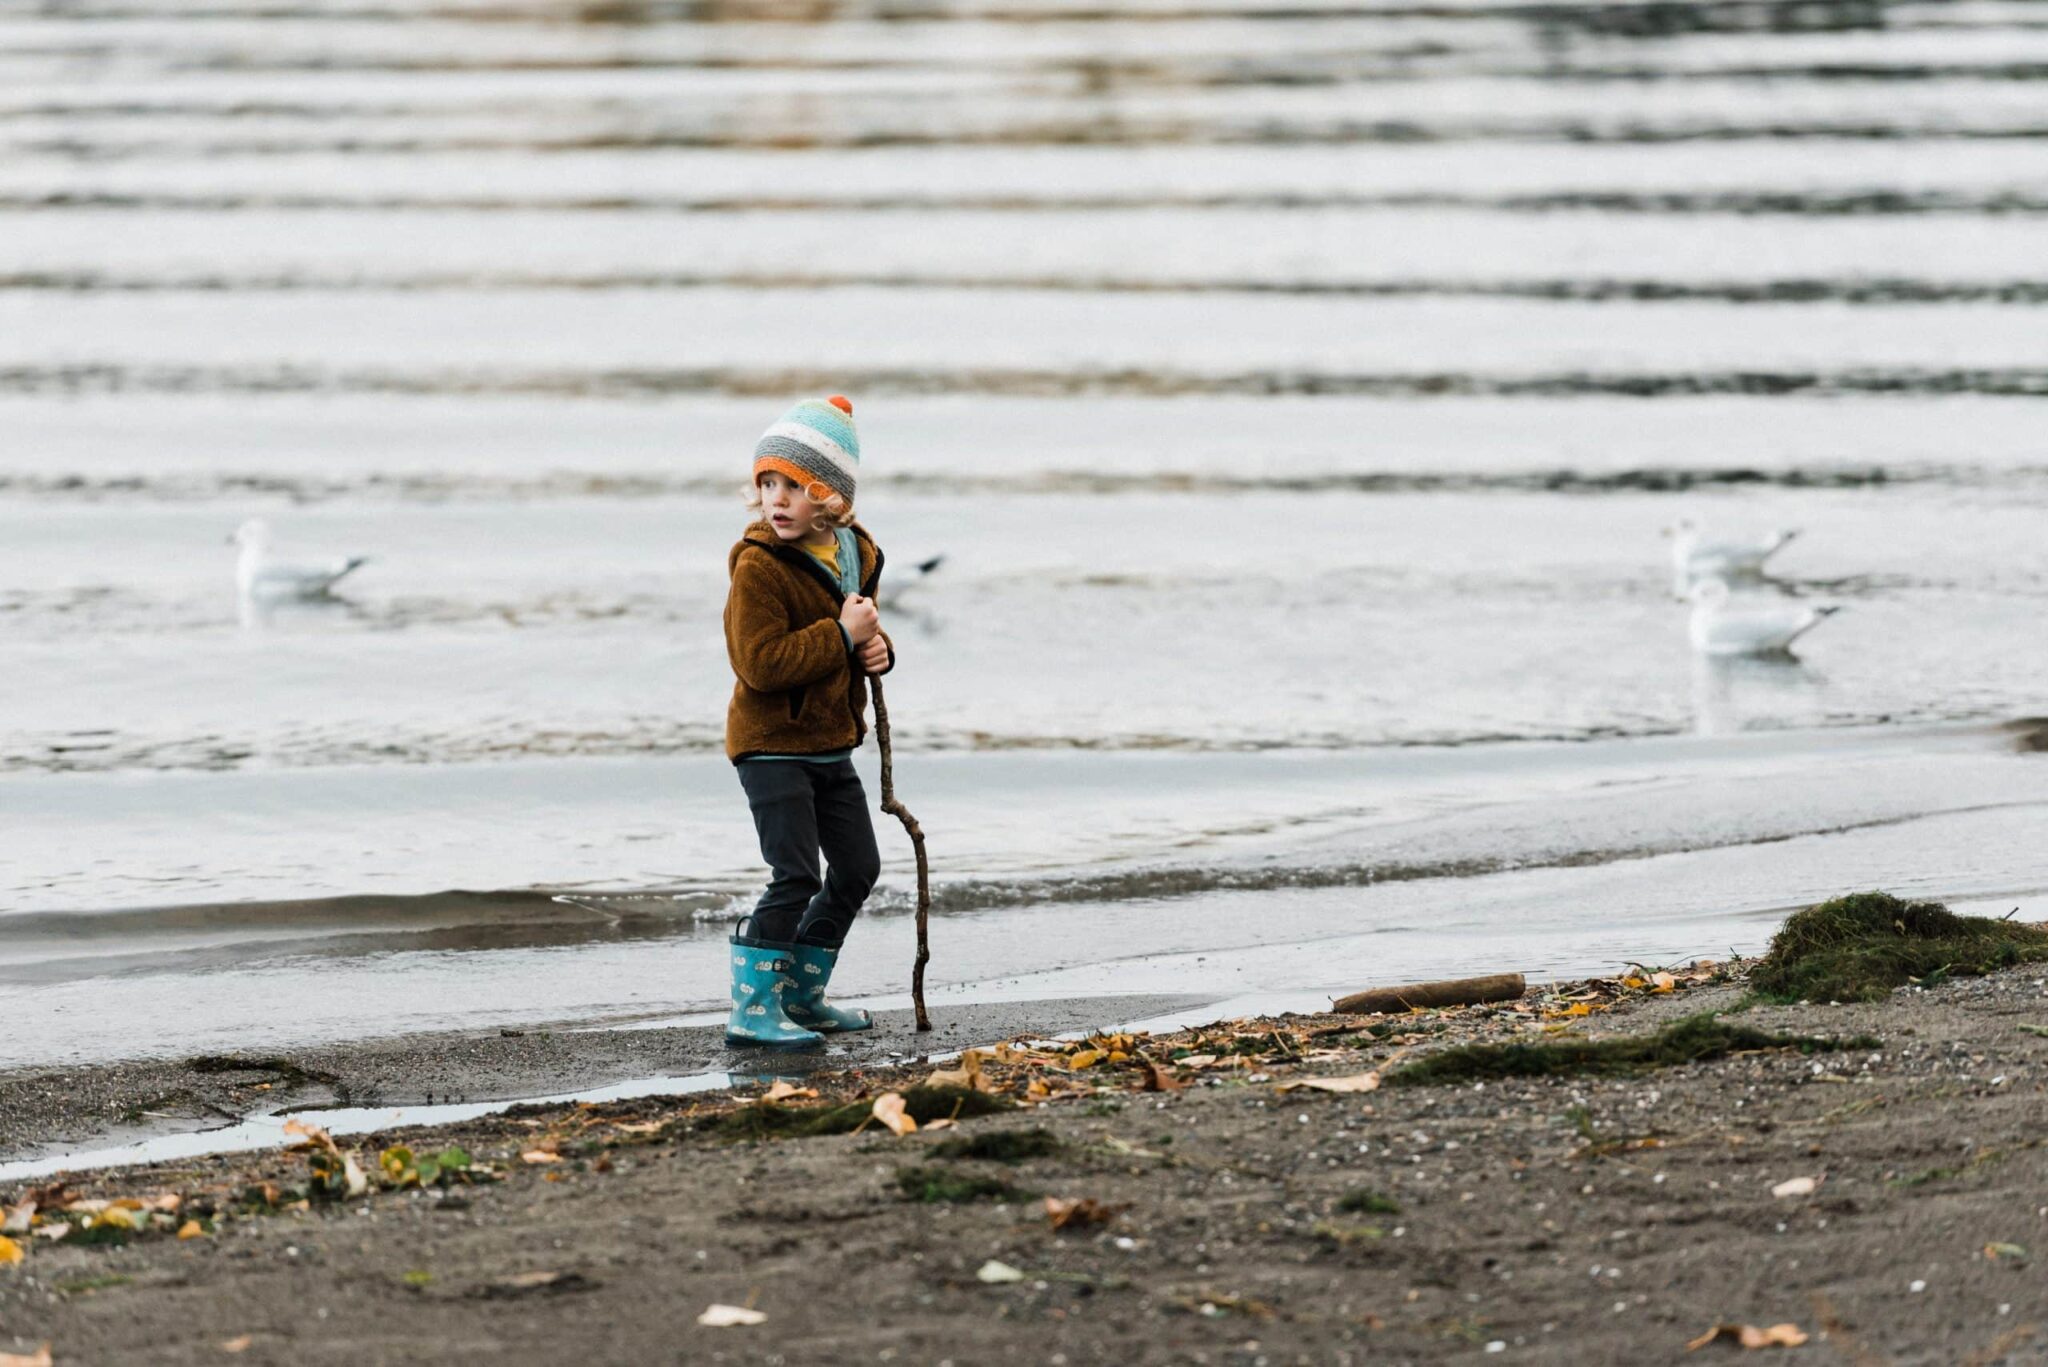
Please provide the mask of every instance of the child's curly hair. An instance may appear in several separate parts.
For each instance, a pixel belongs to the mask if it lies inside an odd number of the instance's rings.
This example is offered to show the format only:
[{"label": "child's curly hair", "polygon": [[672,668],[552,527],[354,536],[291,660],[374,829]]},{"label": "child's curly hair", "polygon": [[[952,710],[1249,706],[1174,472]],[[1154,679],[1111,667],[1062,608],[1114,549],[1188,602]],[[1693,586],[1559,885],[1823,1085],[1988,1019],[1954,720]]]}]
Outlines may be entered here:
[{"label": "child's curly hair", "polygon": [[[812,481],[801,492],[818,510],[818,516],[813,519],[812,531],[825,531],[852,526],[855,520],[854,508],[846,499],[821,482]],[[742,497],[755,522],[761,520],[764,515],[761,489],[757,479],[744,486]]]}]

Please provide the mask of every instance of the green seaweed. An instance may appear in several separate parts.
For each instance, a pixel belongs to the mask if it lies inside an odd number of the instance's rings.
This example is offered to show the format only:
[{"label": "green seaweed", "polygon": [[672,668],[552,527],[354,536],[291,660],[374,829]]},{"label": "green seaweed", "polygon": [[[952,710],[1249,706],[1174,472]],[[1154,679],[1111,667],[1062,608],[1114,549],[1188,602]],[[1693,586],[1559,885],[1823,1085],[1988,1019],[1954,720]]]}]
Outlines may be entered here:
[{"label": "green seaweed", "polygon": [[1343,1194],[1338,1200],[1335,1207],[1338,1212],[1353,1213],[1399,1214],[1399,1208],[1396,1202],[1379,1192],[1369,1188],[1355,1188]]},{"label": "green seaweed", "polygon": [[1008,1201],[1026,1199],[1029,1195],[1001,1179],[939,1166],[917,1165],[899,1169],[896,1175],[897,1184],[907,1198],[922,1203],[965,1203],[984,1199]]},{"label": "green seaweed", "polygon": [[977,1160],[1016,1163],[1051,1154],[1061,1146],[1058,1138],[1044,1128],[998,1130],[984,1134],[947,1139],[932,1149],[934,1157],[949,1160]]},{"label": "green seaweed", "polygon": [[1881,1043],[1865,1035],[1841,1040],[1775,1034],[1731,1024],[1709,1012],[1684,1018],[1651,1034],[1596,1040],[1574,1039],[1463,1046],[1430,1055],[1392,1071],[1383,1078],[1386,1086],[1431,1085],[1516,1077],[1624,1075],[1722,1057],[1737,1051],[1795,1049],[1803,1053],[1879,1048]]},{"label": "green seaweed", "polygon": [[1843,896],[1809,907],[1788,918],[1750,974],[1751,991],[1768,1001],[1874,1001],[1911,980],[1931,986],[1950,974],[1980,974],[2022,962],[2048,959],[2048,934],[2033,926],[1989,918],[1959,916],[1938,902],[1909,902],[1875,890]]},{"label": "green seaweed", "polygon": [[[825,1103],[808,1106],[790,1106],[761,1101],[698,1122],[696,1132],[737,1141],[787,1137],[809,1137],[849,1133],[872,1123],[872,1101],[863,1100],[839,1104]],[[1014,1109],[1012,1101],[963,1087],[912,1087],[902,1092],[908,1114],[921,1125],[943,1118],[972,1118]]]}]

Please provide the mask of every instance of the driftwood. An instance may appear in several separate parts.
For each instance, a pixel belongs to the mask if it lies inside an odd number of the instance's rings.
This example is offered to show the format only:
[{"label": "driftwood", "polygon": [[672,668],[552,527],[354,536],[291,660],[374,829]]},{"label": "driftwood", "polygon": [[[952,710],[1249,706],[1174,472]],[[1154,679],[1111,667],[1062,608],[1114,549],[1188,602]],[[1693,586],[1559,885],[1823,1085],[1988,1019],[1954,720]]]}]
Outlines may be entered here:
[{"label": "driftwood", "polygon": [[1474,978],[1437,981],[1364,991],[1337,1000],[1332,1009],[1339,1013],[1370,1014],[1400,1013],[1411,1009],[1464,1005],[1518,999],[1527,988],[1522,974],[1510,973]]},{"label": "driftwood", "polygon": [[917,1030],[921,1032],[932,1030],[924,998],[924,973],[929,958],[928,923],[930,903],[928,863],[923,833],[916,819],[896,797],[893,782],[893,762],[888,714],[882,686],[878,677],[869,677],[868,682],[875,711],[875,729],[880,755],[882,792],[880,808],[884,813],[896,816],[903,824],[912,842],[917,872],[916,934],[917,948],[912,977],[912,993]]}]

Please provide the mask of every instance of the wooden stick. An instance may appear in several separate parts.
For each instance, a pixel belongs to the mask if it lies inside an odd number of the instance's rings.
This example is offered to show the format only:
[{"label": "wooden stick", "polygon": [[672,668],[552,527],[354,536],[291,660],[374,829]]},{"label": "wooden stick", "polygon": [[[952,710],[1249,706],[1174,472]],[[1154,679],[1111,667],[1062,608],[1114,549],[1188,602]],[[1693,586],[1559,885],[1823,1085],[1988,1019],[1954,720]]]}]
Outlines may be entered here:
[{"label": "wooden stick", "polygon": [[871,676],[868,681],[874,703],[876,736],[880,752],[882,793],[880,810],[900,819],[910,837],[915,855],[917,874],[916,928],[917,948],[912,977],[912,991],[917,1031],[924,1032],[932,1029],[924,998],[924,973],[929,958],[928,923],[930,904],[928,859],[922,830],[916,819],[895,795],[889,719],[880,678]]},{"label": "wooden stick", "polygon": [[1338,999],[1332,1009],[1341,1013],[1368,1014],[1398,1013],[1417,1008],[1452,1006],[1516,999],[1523,995],[1526,985],[1522,974],[1512,973],[1475,978],[1439,981],[1365,991]]}]

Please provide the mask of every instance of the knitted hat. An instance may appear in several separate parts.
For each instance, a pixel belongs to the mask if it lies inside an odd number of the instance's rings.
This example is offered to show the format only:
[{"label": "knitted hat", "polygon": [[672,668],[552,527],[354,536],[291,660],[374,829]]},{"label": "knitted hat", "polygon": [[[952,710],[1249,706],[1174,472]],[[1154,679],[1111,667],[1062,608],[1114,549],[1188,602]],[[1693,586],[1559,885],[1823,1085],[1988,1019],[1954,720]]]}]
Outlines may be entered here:
[{"label": "knitted hat", "polygon": [[756,479],[764,471],[780,472],[805,489],[820,483],[852,504],[855,496],[859,457],[859,443],[852,419],[852,403],[847,397],[835,395],[827,399],[806,399],[797,403],[762,434],[755,447],[753,471]]}]

